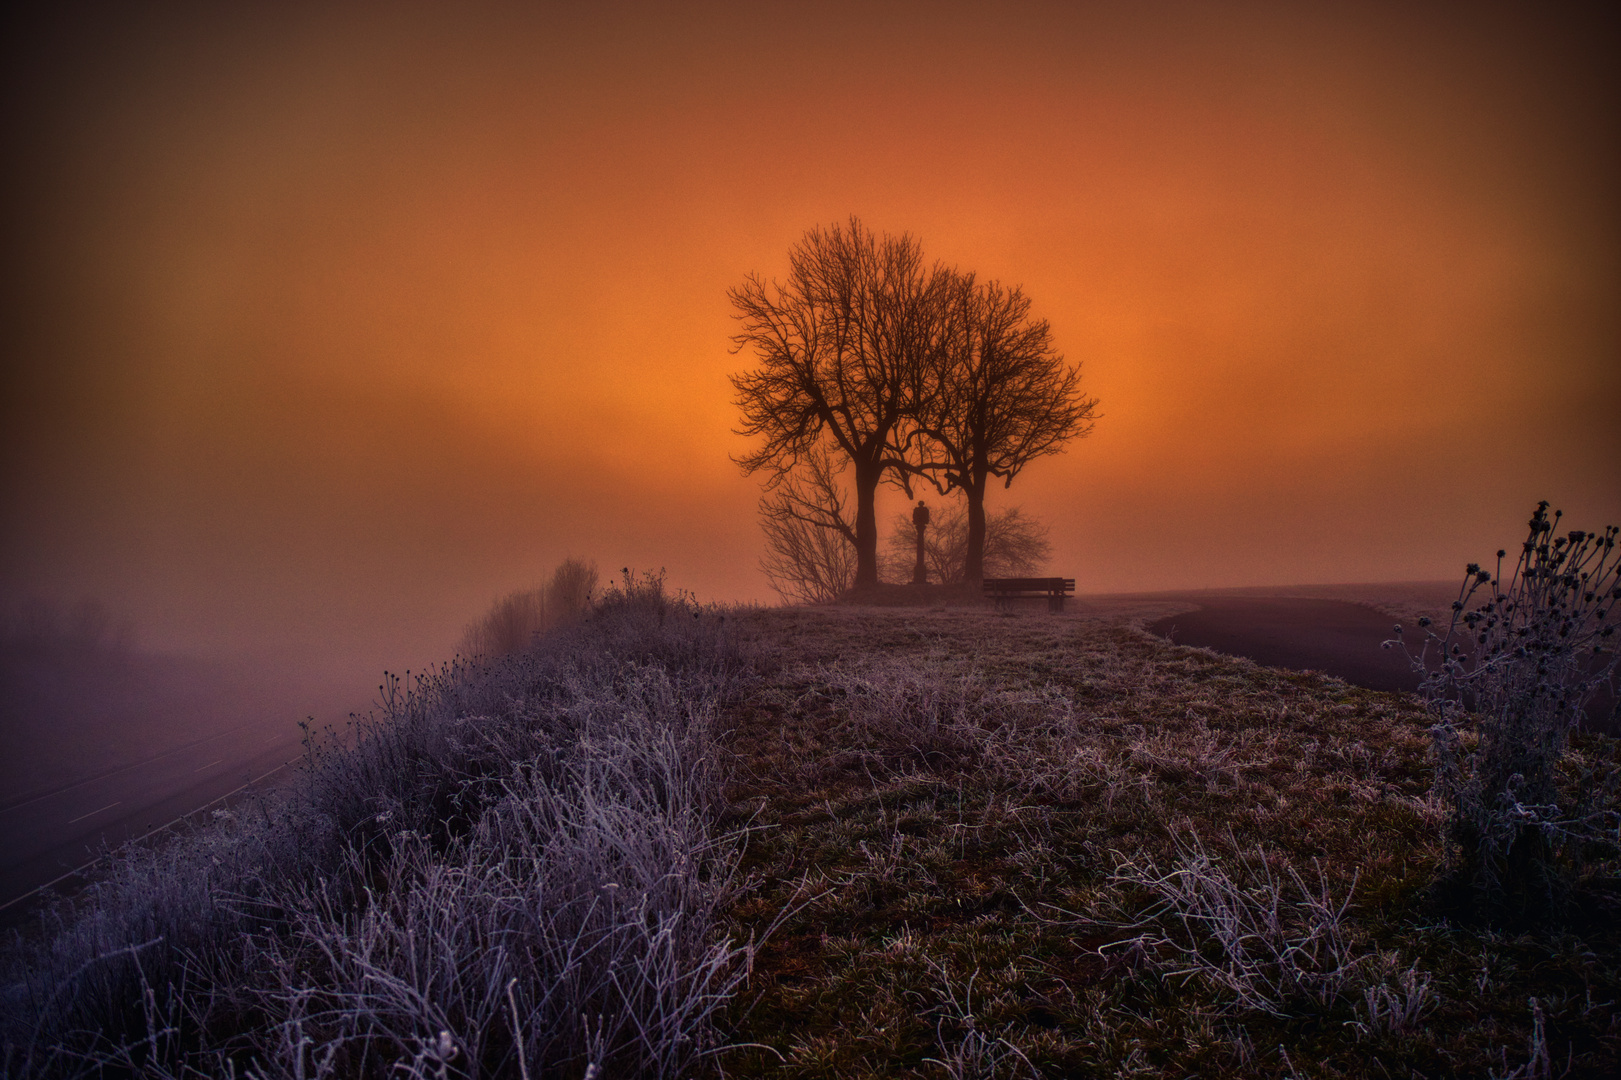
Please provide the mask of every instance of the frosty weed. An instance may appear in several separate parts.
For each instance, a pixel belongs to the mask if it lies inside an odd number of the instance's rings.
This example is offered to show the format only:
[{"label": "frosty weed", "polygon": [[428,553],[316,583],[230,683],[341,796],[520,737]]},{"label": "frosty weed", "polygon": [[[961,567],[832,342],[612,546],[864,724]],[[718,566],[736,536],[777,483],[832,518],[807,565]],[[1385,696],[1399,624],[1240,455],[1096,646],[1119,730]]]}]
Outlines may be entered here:
[{"label": "frosty weed", "polygon": [[1584,848],[1594,844],[1615,848],[1620,816],[1595,798],[1619,780],[1615,768],[1589,768],[1575,791],[1561,794],[1559,768],[1571,732],[1588,713],[1615,712],[1616,645],[1613,612],[1621,593],[1621,560],[1616,553],[1618,528],[1554,536],[1562,512],[1549,515],[1543,500],[1529,520],[1529,534],[1506,581],[1501,571],[1506,552],[1500,550],[1495,573],[1470,563],[1444,635],[1420,618],[1425,640],[1416,655],[1395,627],[1396,640],[1423,677],[1420,692],[1437,719],[1433,729],[1437,789],[1449,806],[1448,838],[1454,863],[1452,885],[1461,887],[1459,898],[1489,917],[1532,922],[1560,914],[1581,869]]}]

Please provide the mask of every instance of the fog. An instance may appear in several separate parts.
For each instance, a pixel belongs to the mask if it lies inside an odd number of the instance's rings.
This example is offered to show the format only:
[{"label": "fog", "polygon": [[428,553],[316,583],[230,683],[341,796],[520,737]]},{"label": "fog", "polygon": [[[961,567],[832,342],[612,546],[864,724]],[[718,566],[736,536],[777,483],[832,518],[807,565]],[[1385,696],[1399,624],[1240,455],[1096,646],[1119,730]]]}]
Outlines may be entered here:
[{"label": "fog", "polygon": [[437,662],[496,596],[537,583],[571,553],[617,568],[658,568],[706,601],[773,601],[759,569],[758,479],[741,476],[729,375],[750,361],[730,352],[726,289],[751,271],[778,276],[805,229],[859,214],[872,228],[918,235],[927,256],[1023,286],[1102,406],[1096,431],[993,497],[1049,524],[1057,571],[1083,591],[1442,578],[1512,542],[1536,499],[1551,498],[1579,526],[1621,521],[1621,363],[1616,41],[1607,21],[1579,10],[1357,5],[1354,13],[1277,6],[999,5],[780,8],[612,6],[592,16],[503,6],[179,5],[79,8],[17,28],[6,53],[3,601],[95,598],[136,626],[140,649],[243,663],[301,686],[372,688],[382,672]]},{"label": "fog", "polygon": [[[274,745],[277,763],[289,759],[303,735],[297,724],[314,720],[316,731],[345,731],[349,712],[365,710],[372,697],[360,686],[321,682],[302,669],[144,652],[116,643],[98,643],[75,639],[8,635],[0,641],[0,736],[8,750],[0,765],[0,811],[142,762],[184,751],[205,736],[218,736],[188,758],[188,776],[212,764],[253,760]],[[2,847],[9,856],[15,836]]]}]

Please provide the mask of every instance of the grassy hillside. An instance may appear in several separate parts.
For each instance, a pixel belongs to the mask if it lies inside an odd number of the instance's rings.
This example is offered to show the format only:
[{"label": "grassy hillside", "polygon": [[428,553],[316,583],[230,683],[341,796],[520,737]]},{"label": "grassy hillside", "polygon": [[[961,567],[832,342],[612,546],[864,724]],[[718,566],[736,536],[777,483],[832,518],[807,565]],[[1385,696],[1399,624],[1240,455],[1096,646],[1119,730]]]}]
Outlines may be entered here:
[{"label": "grassy hillside", "polygon": [[711,828],[720,816],[713,718],[744,668],[724,615],[663,594],[657,580],[625,581],[583,623],[529,651],[488,663],[458,663],[407,683],[390,677],[381,711],[354,731],[313,737],[296,784],[216,814],[213,825],[149,850],[129,849],[108,863],[93,890],[64,904],[10,951],[0,1002],[0,1074],[22,1076],[509,1076],[573,1074],[685,1076],[723,1041],[712,1019],[748,971],[749,950],[718,935],[719,911],[730,900],[737,844]]},{"label": "grassy hillside", "polygon": [[[1429,894],[1442,860],[1440,804],[1430,798],[1427,719],[1413,700],[1166,644],[1139,629],[1163,604],[1080,605],[1073,615],[868,607],[721,612],[669,597],[647,580],[627,583],[584,622],[498,664],[455,667],[400,692],[371,727],[312,752],[298,786],[283,802],[240,808],[208,831],[113,866],[101,890],[13,951],[5,1001],[6,1072],[18,1075],[573,1076],[1603,1076],[1621,1062],[1621,945],[1604,860],[1562,926],[1515,934],[1457,922]],[[1583,735],[1568,771],[1616,757],[1614,740]]]},{"label": "grassy hillside", "polygon": [[[756,825],[743,864],[751,885],[731,916],[739,934],[758,931],[791,910],[761,950],[748,991],[733,1006],[737,1037],[769,1046],[727,1059],[734,1076],[1489,1076],[1612,1075],[1621,1056],[1621,940],[1602,880],[1583,899],[1589,922],[1520,936],[1450,924],[1428,896],[1442,858],[1440,805],[1429,797],[1428,720],[1413,700],[1167,644],[1138,630],[1142,616],[1121,605],[1110,614],[1000,617],[985,612],[769,612],[756,617],[776,667],[734,711],[730,794],[735,820]],[[1614,740],[1584,737],[1570,766],[1615,755]]]}]

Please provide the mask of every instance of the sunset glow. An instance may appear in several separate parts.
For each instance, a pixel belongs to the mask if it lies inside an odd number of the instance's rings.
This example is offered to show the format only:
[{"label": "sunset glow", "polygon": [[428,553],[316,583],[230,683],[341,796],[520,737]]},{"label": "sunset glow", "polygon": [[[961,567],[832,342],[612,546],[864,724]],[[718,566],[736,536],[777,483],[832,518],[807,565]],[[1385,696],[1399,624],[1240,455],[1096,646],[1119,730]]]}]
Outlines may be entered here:
[{"label": "sunset glow", "polygon": [[539,580],[570,553],[618,568],[659,568],[702,599],[775,601],[759,571],[758,480],[741,475],[731,383],[729,288],[751,271],[779,277],[804,230],[857,214],[874,229],[918,236],[928,257],[1022,286],[1101,406],[1096,431],[991,496],[1051,524],[1053,566],[1086,593],[1210,586],[1441,578],[1513,541],[1537,499],[1552,499],[1576,526],[1621,522],[1621,166],[1614,34],[1599,19],[1534,10],[1359,5],[1357,16],[1289,5],[965,5],[864,7],[618,6],[590,16],[486,5],[118,9],[32,25],[8,55],[4,598],[101,596],[158,647],[335,657],[365,669],[440,659],[492,597]]}]

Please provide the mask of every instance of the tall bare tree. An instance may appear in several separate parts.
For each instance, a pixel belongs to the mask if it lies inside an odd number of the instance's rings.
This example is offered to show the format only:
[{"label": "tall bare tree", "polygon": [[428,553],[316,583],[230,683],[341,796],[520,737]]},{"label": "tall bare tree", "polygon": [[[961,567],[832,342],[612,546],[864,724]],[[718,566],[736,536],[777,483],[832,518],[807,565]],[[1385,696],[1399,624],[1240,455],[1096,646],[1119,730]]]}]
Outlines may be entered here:
[{"label": "tall bare tree", "polygon": [[739,434],[763,439],[757,450],[736,459],[746,472],[769,471],[768,491],[780,485],[818,444],[831,443],[851,464],[856,505],[852,532],[856,555],[855,586],[878,584],[876,489],[886,478],[909,488],[906,459],[899,447],[900,426],[921,397],[930,371],[929,355],[940,347],[938,314],[952,276],[947,269],[923,266],[920,244],[908,234],[876,236],[853,216],[846,225],[811,229],[790,252],[787,282],[765,281],[753,274],[728,293],[741,328],[733,338],[735,352],[749,351],[759,366],[731,377],[743,419]]},{"label": "tall bare tree", "polygon": [[1049,322],[1030,317],[1031,302],[1018,287],[1008,288],[995,281],[977,283],[971,273],[954,274],[949,298],[936,313],[943,345],[929,353],[930,368],[906,438],[911,469],[929,474],[942,494],[961,488],[965,496],[968,521],[964,579],[975,584],[984,578],[986,543],[985,490],[993,476],[1008,486],[1031,460],[1060,452],[1068,441],[1088,434],[1096,418],[1097,400],[1079,392],[1080,364],[1068,365],[1052,344]]},{"label": "tall bare tree", "polygon": [[848,519],[849,497],[842,476],[848,462],[835,450],[819,445],[802,458],[800,467],[783,479],[759,505],[767,549],[759,564],[774,588],[786,600],[803,603],[822,603],[836,599],[853,585],[856,568],[856,534]]}]

